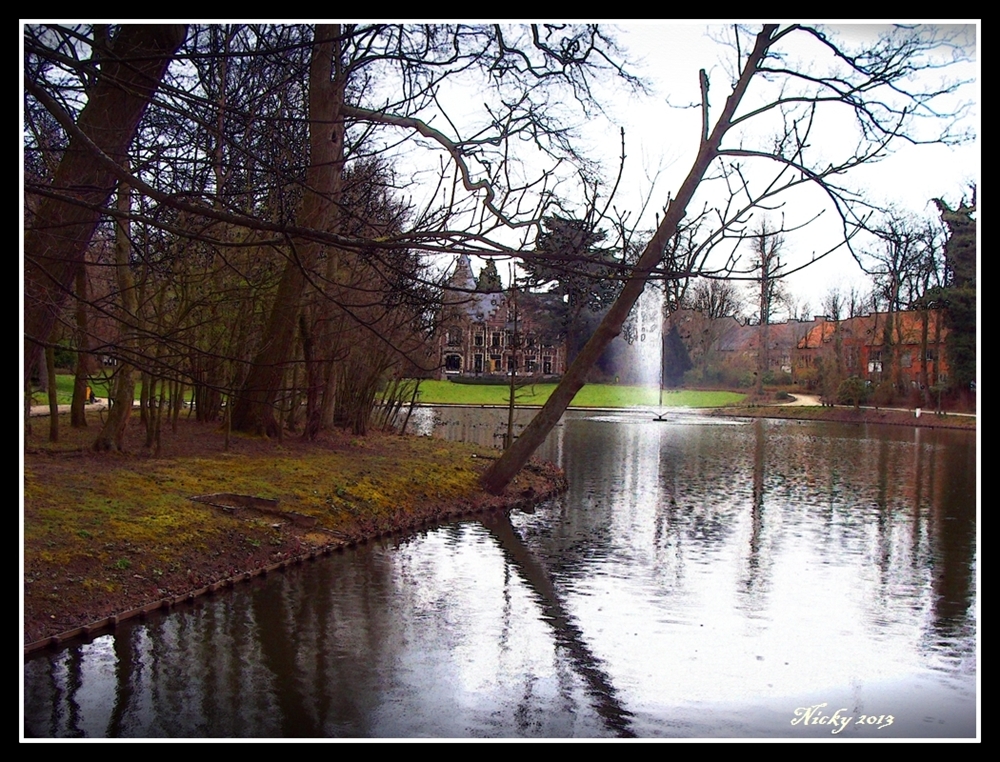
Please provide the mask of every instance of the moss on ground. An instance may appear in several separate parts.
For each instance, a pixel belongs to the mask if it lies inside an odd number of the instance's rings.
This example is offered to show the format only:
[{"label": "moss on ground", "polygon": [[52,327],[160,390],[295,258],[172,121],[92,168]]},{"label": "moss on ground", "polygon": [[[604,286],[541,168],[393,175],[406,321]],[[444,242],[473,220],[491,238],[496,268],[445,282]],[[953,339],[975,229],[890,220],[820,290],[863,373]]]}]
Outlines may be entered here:
[{"label": "moss on ground", "polygon": [[[23,477],[23,566],[26,643],[170,595],[175,595],[336,542],[412,526],[453,512],[457,508],[503,507],[477,488],[480,469],[494,453],[479,447],[426,438],[375,434],[362,439],[333,434],[316,443],[234,436],[228,452],[218,425],[181,421],[176,432],[164,432],[161,458],[142,448],[142,431],[136,420],[128,427],[127,453],[93,453],[88,448],[99,430],[97,417],[85,431],[62,426],[60,443],[49,445],[47,420],[26,435]],[[226,510],[190,498],[215,492],[277,499],[277,514],[245,509]],[[551,492],[554,475],[525,472],[511,494]],[[314,518],[314,526],[301,526],[287,513]]]}]

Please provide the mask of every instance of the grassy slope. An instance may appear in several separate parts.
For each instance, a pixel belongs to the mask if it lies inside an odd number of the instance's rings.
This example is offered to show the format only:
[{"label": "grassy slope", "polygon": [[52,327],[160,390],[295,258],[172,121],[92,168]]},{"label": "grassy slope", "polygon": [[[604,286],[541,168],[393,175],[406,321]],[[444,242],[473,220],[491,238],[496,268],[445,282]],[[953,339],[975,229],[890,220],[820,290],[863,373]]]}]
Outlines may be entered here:
[{"label": "grassy slope", "polygon": [[[454,384],[449,381],[422,381],[420,388],[420,402],[427,404],[440,404],[507,405],[508,390],[506,386]],[[654,406],[658,404],[658,394],[656,388],[603,384],[587,384],[575,397],[572,405],[579,407],[605,407]],[[739,402],[745,395],[729,392],[677,390],[664,392],[663,405],[671,407],[718,407]],[[556,384],[537,384],[518,390],[517,405],[544,405]]]}]

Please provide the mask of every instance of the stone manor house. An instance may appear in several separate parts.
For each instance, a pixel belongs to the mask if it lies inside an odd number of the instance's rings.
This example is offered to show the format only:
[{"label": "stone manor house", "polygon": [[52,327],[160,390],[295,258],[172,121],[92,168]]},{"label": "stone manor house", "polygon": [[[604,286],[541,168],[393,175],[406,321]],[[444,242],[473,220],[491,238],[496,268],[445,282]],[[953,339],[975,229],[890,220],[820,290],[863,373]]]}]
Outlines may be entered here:
[{"label": "stone manor house", "polygon": [[524,291],[504,291],[482,279],[478,285],[471,268],[469,257],[463,254],[459,257],[448,283],[437,338],[440,378],[459,377],[507,376],[511,371],[520,376],[555,377],[565,373],[567,356],[565,338],[552,316],[558,313],[560,299],[557,295]]}]

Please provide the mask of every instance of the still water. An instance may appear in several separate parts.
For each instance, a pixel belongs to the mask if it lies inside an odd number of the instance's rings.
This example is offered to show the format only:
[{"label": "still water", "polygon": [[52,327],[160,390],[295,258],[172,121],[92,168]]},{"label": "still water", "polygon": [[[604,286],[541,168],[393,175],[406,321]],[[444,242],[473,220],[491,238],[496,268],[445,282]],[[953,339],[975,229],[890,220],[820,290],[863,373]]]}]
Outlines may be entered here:
[{"label": "still water", "polygon": [[[529,513],[449,525],[391,542],[374,543],[275,575],[76,646],[33,658],[25,665],[24,732],[30,736],[217,737],[759,737],[816,738],[965,737],[977,735],[976,437],[967,432],[789,422],[716,420],[678,412],[657,423],[647,413],[568,413],[540,454],[565,466],[571,491]],[[423,410],[418,425],[436,435],[492,443],[501,432],[501,410]]]}]

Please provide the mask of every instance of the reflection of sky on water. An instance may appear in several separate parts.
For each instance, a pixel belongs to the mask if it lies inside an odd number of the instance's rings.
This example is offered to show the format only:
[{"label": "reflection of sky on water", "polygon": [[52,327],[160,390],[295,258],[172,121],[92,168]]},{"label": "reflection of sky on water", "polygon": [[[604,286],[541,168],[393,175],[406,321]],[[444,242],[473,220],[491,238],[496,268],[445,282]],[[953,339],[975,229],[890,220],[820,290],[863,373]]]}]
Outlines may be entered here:
[{"label": "reflection of sky on water", "polygon": [[[672,423],[652,422],[645,414],[572,414],[550,437],[545,455],[562,461],[572,484],[568,494],[512,521],[450,525],[392,544],[373,544],[243,586],[237,591],[121,628],[117,634],[31,661],[26,668],[26,733],[43,735],[220,736],[748,736],[829,737],[828,727],[791,727],[794,708],[824,702],[853,716],[893,714],[891,728],[848,727],[840,737],[963,735],[975,733],[975,466],[973,438],[963,433],[764,422],[718,425],[685,413]],[[437,431],[490,431],[496,428],[495,412],[447,410]]]},{"label": "reflection of sky on water", "polygon": [[[956,720],[950,705],[957,701],[974,714],[964,722],[974,728],[975,638],[970,587],[957,591],[965,625],[930,648],[926,636],[937,628],[942,562],[956,541],[967,553],[953,576],[973,581],[974,486],[956,487],[975,474],[971,436],[949,432],[822,427],[793,423],[759,422],[734,433],[707,427],[693,438],[689,428],[633,421],[629,427],[617,416],[587,415],[577,450],[589,453],[581,462],[569,463],[571,489],[565,504],[514,521],[527,536],[535,532],[565,573],[569,604],[631,708],[733,704],[768,705],[810,696],[887,695],[894,701],[915,690],[932,694],[919,722],[938,712]],[[556,542],[538,524],[562,527],[575,523],[577,534],[588,538],[574,565],[565,563],[566,551],[578,544],[565,537]],[[599,440],[597,429],[614,422],[615,458],[605,458],[582,442]],[[594,512],[594,526],[562,513],[581,509]]]}]

